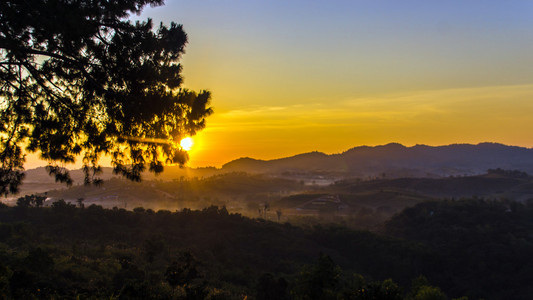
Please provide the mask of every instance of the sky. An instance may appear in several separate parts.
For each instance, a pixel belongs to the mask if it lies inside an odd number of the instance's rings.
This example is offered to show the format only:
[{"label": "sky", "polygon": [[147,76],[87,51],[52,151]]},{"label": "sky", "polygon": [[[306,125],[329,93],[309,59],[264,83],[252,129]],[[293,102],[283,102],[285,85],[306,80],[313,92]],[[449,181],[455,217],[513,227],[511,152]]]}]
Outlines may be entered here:
[{"label": "sky", "polygon": [[195,137],[189,165],[193,167],[218,166],[240,157],[272,159],[313,151],[339,153],[359,145],[377,145],[397,142],[409,146],[417,144],[438,145],[457,143],[498,142],[504,144],[533,147],[533,0],[500,1],[484,0],[411,1],[407,0],[344,1],[290,0],[167,0],[164,6],[145,9],[136,19],[152,18],[155,23],[182,23],[190,39],[182,60],[184,87],[195,90],[207,89],[212,92],[212,106],[215,113],[207,119],[207,127]]}]

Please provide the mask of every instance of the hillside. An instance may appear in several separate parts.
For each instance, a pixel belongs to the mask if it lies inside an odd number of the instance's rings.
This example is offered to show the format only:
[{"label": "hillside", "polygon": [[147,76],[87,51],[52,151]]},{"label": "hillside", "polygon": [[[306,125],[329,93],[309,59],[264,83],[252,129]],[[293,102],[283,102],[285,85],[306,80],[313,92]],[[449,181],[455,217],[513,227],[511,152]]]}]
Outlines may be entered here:
[{"label": "hillside", "polygon": [[226,173],[204,178],[191,178],[183,177],[174,181],[152,180],[133,182],[118,178],[107,179],[102,186],[76,186],[48,191],[46,205],[58,199],[62,199],[75,204],[81,197],[86,206],[96,204],[108,208],[116,207],[130,209],[141,206],[146,208],[175,210],[184,208],[201,209],[214,205],[224,206],[231,212],[235,212],[252,217],[260,217],[272,220],[287,221],[297,224],[308,221],[304,217],[317,217],[320,223],[341,223],[351,228],[375,230],[380,224],[405,208],[429,200],[456,199],[466,198],[507,199],[525,203],[533,198],[533,179],[524,172],[495,169],[483,175],[436,178],[386,178],[369,180],[353,179],[340,180],[328,186],[305,184],[301,181],[273,175],[241,173]]},{"label": "hillside", "polygon": [[[185,299],[168,295],[198,292],[209,293],[208,299],[284,299],[306,299],[304,286],[318,285],[336,295],[331,299],[376,299],[361,297],[360,292],[396,286],[389,282],[377,283],[390,278],[406,289],[393,288],[400,294],[390,299],[406,299],[411,281],[423,274],[433,284],[440,286],[451,298],[466,295],[471,299],[527,299],[531,294],[530,276],[533,266],[530,255],[533,250],[533,205],[509,202],[477,200],[425,202],[403,211],[386,224],[382,234],[351,230],[340,226],[312,226],[300,227],[230,214],[225,208],[210,207],[200,211],[184,210],[177,212],[138,209],[131,211],[120,209],[107,210],[94,205],[81,209],[59,201],[48,207],[0,207],[0,236],[3,242],[0,251],[0,293],[10,299],[50,298],[65,299],[94,297],[103,298],[120,295],[119,299]],[[264,276],[283,279],[281,287],[290,298],[257,298]],[[169,270],[174,270],[179,277],[169,277]],[[172,290],[171,284],[177,279],[178,289]]]},{"label": "hillside", "polygon": [[439,268],[439,277],[449,279],[447,283],[439,280],[447,290],[453,293],[463,293],[471,297],[482,297],[488,299],[530,299],[533,291],[529,278],[533,271],[533,260],[530,255],[533,250],[533,206],[531,201],[525,205],[516,202],[498,201],[479,200],[445,201],[438,201],[421,203],[405,210],[388,221],[384,231],[389,235],[419,242],[441,254],[446,263]]},{"label": "hillside", "polygon": [[516,169],[527,172],[533,173],[533,149],[492,143],[483,143],[475,145],[467,144],[457,144],[435,147],[423,145],[408,147],[399,144],[394,143],[386,145],[372,147],[364,146],[353,148],[343,153],[329,155],[318,152],[307,153],[285,158],[265,161],[248,158],[237,159],[224,165],[221,170],[262,173],[311,172],[336,175],[341,177],[352,176],[365,177],[369,176],[406,177],[433,177],[480,174],[489,169]]},{"label": "hillside", "polygon": [[[50,176],[44,167],[40,167],[25,171],[26,176],[20,188],[19,194],[23,195],[37,193],[42,193],[50,190],[63,189],[68,187],[64,184],[55,182],[54,177]],[[208,177],[222,172],[218,169],[210,167],[211,168],[193,168],[174,166],[165,166],[164,172],[156,175],[149,172],[145,172],[141,175],[143,180],[162,180],[169,181],[185,177],[189,178],[198,177]],[[82,169],[74,169],[69,171],[75,186],[83,184],[84,175]],[[102,173],[98,176],[104,180],[108,180],[121,177],[117,175],[114,175],[111,167],[102,167]]]},{"label": "hillside", "polygon": [[504,199],[518,201],[524,203],[533,200],[533,179],[525,173],[517,171],[507,171],[499,169],[492,169],[486,174],[470,176],[435,178],[398,178],[369,180],[349,179],[338,181],[329,186],[320,187],[282,197],[278,200],[271,203],[271,209],[275,211],[279,210],[290,220],[295,221],[294,216],[318,216],[330,222],[341,222],[345,225],[354,228],[376,229],[379,224],[406,208],[425,201],[434,200],[472,198],[481,198],[497,200]]},{"label": "hillside", "polygon": [[86,186],[82,185],[48,191],[47,196],[53,199],[63,199],[74,204],[78,198],[83,198],[86,205],[97,204],[109,208],[115,207],[131,209],[141,206],[153,209],[166,209],[173,210],[187,208],[201,209],[213,205],[225,206],[233,212],[237,212],[256,215],[259,204],[277,199],[283,195],[305,191],[308,187],[297,181],[258,174],[236,173],[226,173],[203,178],[196,178],[182,177],[171,181],[157,180],[147,180],[140,182],[132,182],[125,179],[117,178],[106,180],[102,186]]},{"label": "hillside", "polygon": [[471,176],[448,177],[438,178],[402,178],[380,179],[365,181],[349,179],[337,181],[330,189],[339,193],[356,193],[365,192],[371,190],[382,190],[409,193],[409,192],[430,197],[441,198],[477,197],[494,198],[504,198],[516,200],[524,200],[533,199],[533,178],[529,177],[526,173],[515,171],[518,175],[512,175],[512,171],[507,171],[499,169],[489,169],[487,173]]},{"label": "hillside", "polygon": [[[261,160],[250,158],[241,158],[227,163],[220,168],[209,167],[205,168],[194,168],[174,166],[167,166],[163,173],[157,175],[147,172],[143,174],[143,180],[158,180],[171,181],[182,177],[191,178],[195,177],[204,178],[219,174],[238,172],[243,172],[257,174],[270,174],[311,184],[327,185],[336,181],[353,177],[365,179],[384,178],[426,177],[431,178],[483,174],[489,169],[497,169],[518,170],[533,174],[533,149],[492,143],[484,143],[476,145],[462,144],[435,147],[420,145],[409,147],[394,143],[381,146],[370,147],[366,146],[356,147],[342,153],[329,155],[318,152],[305,153],[290,157],[271,160]],[[49,176],[44,167],[26,170],[26,177],[22,184],[20,194],[42,193],[48,190],[65,188],[65,185],[57,183]],[[83,182],[83,173],[80,169],[70,171],[75,185]],[[107,180],[116,176],[109,167],[104,167],[101,178]]]}]

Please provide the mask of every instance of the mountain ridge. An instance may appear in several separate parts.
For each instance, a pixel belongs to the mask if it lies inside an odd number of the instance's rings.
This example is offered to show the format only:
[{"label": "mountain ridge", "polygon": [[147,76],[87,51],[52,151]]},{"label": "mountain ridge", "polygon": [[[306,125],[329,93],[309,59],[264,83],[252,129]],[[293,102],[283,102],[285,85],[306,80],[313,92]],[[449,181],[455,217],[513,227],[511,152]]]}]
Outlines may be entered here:
[{"label": "mountain ridge", "polygon": [[484,142],[477,144],[462,143],[439,146],[431,146],[419,144],[410,147],[397,143],[374,146],[360,146],[351,148],[341,153],[330,154],[314,151],[271,160],[261,160],[248,157],[236,159],[221,166],[223,171],[241,171],[255,173],[310,172],[336,172],[354,175],[375,175],[385,172],[402,173],[411,173],[404,175],[431,174],[438,176],[463,175],[481,174],[489,169],[501,168],[506,169],[516,169],[533,174],[533,149],[524,147],[506,145],[499,143]]}]

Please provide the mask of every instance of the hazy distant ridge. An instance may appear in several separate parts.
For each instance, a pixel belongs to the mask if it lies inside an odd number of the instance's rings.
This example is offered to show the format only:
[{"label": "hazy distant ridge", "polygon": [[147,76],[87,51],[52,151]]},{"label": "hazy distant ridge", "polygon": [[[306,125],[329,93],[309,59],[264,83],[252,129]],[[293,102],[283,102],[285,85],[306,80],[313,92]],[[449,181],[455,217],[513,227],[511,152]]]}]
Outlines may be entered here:
[{"label": "hazy distant ridge", "polygon": [[343,153],[329,155],[319,152],[306,153],[290,157],[272,160],[258,160],[250,158],[242,158],[229,162],[221,168],[225,171],[238,171],[264,173],[297,172],[321,172],[344,173],[356,175],[375,175],[385,173],[394,176],[441,176],[485,173],[489,169],[497,168],[519,170],[533,174],[533,149],[495,143],[465,144],[455,144],[443,146],[435,146],[419,145],[408,147],[395,143],[373,147],[365,146],[355,147]]}]

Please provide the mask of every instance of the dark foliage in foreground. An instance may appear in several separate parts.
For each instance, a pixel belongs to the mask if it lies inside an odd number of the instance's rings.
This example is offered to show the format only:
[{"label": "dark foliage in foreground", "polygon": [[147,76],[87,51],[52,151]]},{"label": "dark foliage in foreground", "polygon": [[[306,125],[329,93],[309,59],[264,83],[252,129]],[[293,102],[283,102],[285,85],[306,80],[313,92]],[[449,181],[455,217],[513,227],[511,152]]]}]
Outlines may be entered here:
[{"label": "dark foliage in foreground", "polygon": [[[393,238],[366,232],[354,231],[338,226],[319,226],[304,228],[247,218],[213,207],[198,211],[185,210],[177,212],[147,210],[140,208],[130,211],[120,209],[106,210],[94,205],[82,210],[60,200],[49,207],[0,207],[0,289],[7,298],[37,297],[42,298],[80,298],[205,299],[303,299],[427,299],[424,295],[433,299],[447,299],[443,292],[455,297],[465,294],[474,297],[523,299],[530,292],[525,279],[532,262],[525,254],[531,247],[530,238],[524,236],[533,227],[525,220],[533,215],[530,206],[477,201],[428,203],[406,210],[387,224],[388,233],[414,240]],[[443,235],[439,230],[448,223],[436,226],[412,218],[426,212],[429,206],[437,218],[441,212],[452,221],[464,217],[458,213],[469,207],[470,223],[460,228],[472,234],[491,223],[498,232],[482,231],[493,244],[479,244],[489,251],[502,250],[497,253],[469,256],[476,240],[469,244],[459,235]],[[517,232],[505,234],[519,240],[501,249],[508,239],[494,241],[511,228]],[[492,267],[502,261],[506,264],[501,268]],[[487,257],[497,259],[494,263],[486,261]],[[507,214],[517,214],[513,218],[505,219]],[[505,220],[507,227],[496,225]],[[441,286],[442,291],[427,282]],[[496,285],[491,278],[501,280]],[[485,264],[486,269],[476,268]]]},{"label": "dark foliage in foreground", "polygon": [[425,244],[440,255],[442,263],[432,276],[435,281],[452,294],[464,294],[491,299],[529,299],[533,293],[533,287],[530,281],[533,265],[533,203],[525,204],[503,201],[488,201],[480,199],[471,200],[426,202],[406,209],[387,223],[386,230],[390,235]]}]

